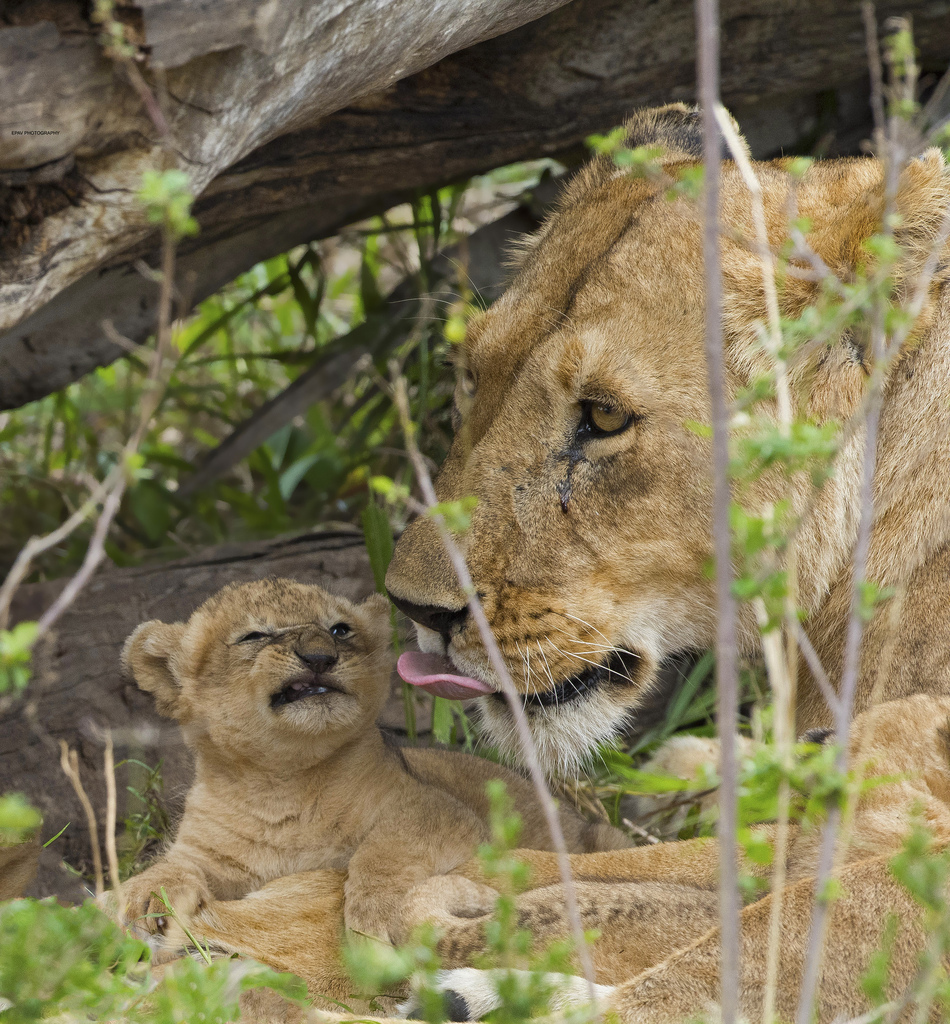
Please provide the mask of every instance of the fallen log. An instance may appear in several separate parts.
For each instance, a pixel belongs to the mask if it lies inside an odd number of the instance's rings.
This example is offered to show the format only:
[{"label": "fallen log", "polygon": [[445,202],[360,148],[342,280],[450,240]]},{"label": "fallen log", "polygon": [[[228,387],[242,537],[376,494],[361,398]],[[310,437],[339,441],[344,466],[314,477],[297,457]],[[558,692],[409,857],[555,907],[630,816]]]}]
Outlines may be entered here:
[{"label": "fallen log", "polygon": [[[136,270],[138,260],[154,261],[156,246],[132,195],[144,167],[171,161],[189,169],[200,196],[196,212],[203,232],[182,247],[179,280],[194,303],[253,264],[428,189],[511,161],[564,152],[593,131],[609,128],[636,105],[694,98],[693,9],[673,0],[594,0],[431,4],[410,0],[332,4],[230,2],[222,19],[223,0],[190,7],[186,18],[180,0],[146,0],[123,9],[141,37],[142,53],[164,76],[163,102],[175,145],[163,150],[133,91],[100,54],[79,0],[16,5],[33,19],[0,27],[0,91],[11,98],[0,119],[0,367],[0,408],[12,408],[51,392],[123,353],[102,327],[104,319],[135,344],[144,341],[154,326],[155,287]],[[859,0],[725,0],[722,10],[722,91],[756,153],[809,151],[817,144],[833,152],[854,152],[868,132],[864,41]],[[878,4],[877,15],[911,14],[924,71],[942,71],[950,58],[950,21],[939,3],[910,0]],[[55,136],[11,136],[12,129],[61,132]]]}]

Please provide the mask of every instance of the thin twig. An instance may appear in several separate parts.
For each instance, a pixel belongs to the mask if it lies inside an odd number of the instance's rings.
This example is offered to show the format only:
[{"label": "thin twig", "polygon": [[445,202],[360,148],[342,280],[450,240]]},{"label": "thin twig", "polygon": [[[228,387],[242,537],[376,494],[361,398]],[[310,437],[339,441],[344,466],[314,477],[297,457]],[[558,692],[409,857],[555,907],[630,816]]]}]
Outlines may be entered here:
[{"label": "thin twig", "polygon": [[[491,629],[470,574],[464,557],[441,515],[431,515],[466,598],[469,611],[475,623],[493,671],[512,714],[521,748],[521,754],[535,788],[554,846],[564,892],[567,915],[576,946],[582,972],[588,984],[591,1004],[595,1003],[595,974],[586,941],[571,870],[569,856],[556,806],[541,767],[521,696],[517,691]],[[394,401],[401,423],[408,451],[427,511],[439,504],[430,475],[416,443],[404,377],[400,376],[394,383]]]},{"label": "thin twig", "polygon": [[622,818],[622,824],[629,829],[646,840],[651,844],[657,844],[661,841],[655,836],[639,825],[626,818]]},{"label": "thin twig", "polygon": [[837,721],[840,714],[840,701],[837,693],[832,685],[815,649],[803,628],[799,625],[797,629],[797,639],[799,647],[805,657],[809,670],[820,689],[832,715],[833,720]]},{"label": "thin twig", "polygon": [[731,537],[730,533],[729,424],[725,378],[722,323],[722,287],[719,244],[719,195],[721,147],[715,112],[719,102],[719,16],[717,0],[696,0],[698,83],[702,109],[704,177],[703,202],[703,251],[705,286],[705,344],[712,422],[712,463],[713,487],[712,523],[717,605],[716,653],[717,725],[721,747],[720,815],[718,825],[721,864],[719,881],[721,944],[721,1019],[724,1024],[734,1024],[738,1017],[739,967],[739,909],[737,841],[737,777],[738,679],[736,642],[737,610],[732,590]]},{"label": "thin twig", "polygon": [[793,682],[789,675],[789,666],[783,647],[781,632],[776,628],[768,630],[769,621],[764,602],[756,598],[755,611],[762,634],[761,642],[774,702],[774,734],[782,772],[779,785],[773,864],[770,887],[772,898],[770,906],[767,960],[762,1020],[764,1024],[773,1024],[778,985],[781,931],[781,916],[787,872],[787,858],[791,796],[789,776],[793,763]]},{"label": "thin twig", "polygon": [[95,487],[92,493],[79,509],[68,518],[61,526],[42,537],[33,537],[24,546],[18,554],[0,589],[0,629],[6,628],[9,620],[9,612],[13,597],[19,585],[29,573],[35,558],[58,544],[78,528],[93,512],[113,485],[119,472],[118,466],[109,473],[104,481]]},{"label": "thin twig", "polygon": [[871,92],[870,103],[873,119],[874,146],[878,154],[883,153],[885,145],[885,115],[883,97],[884,92],[883,73],[878,36],[875,5],[866,1],[862,6],[862,15],[865,31],[865,43],[868,62]]},{"label": "thin twig", "polygon": [[37,628],[38,636],[45,634],[72,603],[91,577],[105,556],[105,540],[110,526],[118,511],[125,488],[124,478],[120,477],[109,493],[107,497],[82,563],[79,570],[73,575],[53,603],[39,619]]},{"label": "thin twig", "polygon": [[[69,606],[105,556],[105,540],[112,522],[117,514],[128,482],[128,460],[137,450],[148,426],[160,403],[166,385],[161,383],[164,360],[170,348],[174,288],[175,242],[168,229],[162,232],[162,259],[156,347],[145,384],[145,392],[137,428],[121,451],[115,466],[101,483],[94,487],[88,499],[61,526],[42,537],[32,537],[21,550],[0,587],[0,631],[8,625],[10,607],[16,590],[28,574],[36,557],[58,544],[82,525],[101,504],[102,510],[83,563],[54,603],[40,619],[33,647]],[[169,127],[160,106],[131,57],[120,49],[111,48],[108,52],[126,72],[159,134],[163,146],[170,147]]]},{"label": "thin twig", "polygon": [[[111,886],[117,894],[120,890],[120,881],[116,842],[116,828],[117,806],[113,738],[111,730],[105,729],[104,770],[107,794],[107,809],[105,827],[105,841]],[[119,919],[124,919],[124,907],[119,907]]]},{"label": "thin twig", "polygon": [[81,781],[76,751],[69,749],[64,739],[60,741],[60,762],[62,770],[71,783],[86,816],[89,832],[95,878],[95,893],[98,898],[104,891],[103,867],[99,843],[98,828],[94,810]]},{"label": "thin twig", "polygon": [[165,359],[171,345],[171,312],[175,255],[173,238],[166,231],[163,237],[162,272],[157,340],[145,386],[140,414],[135,430],[120,452],[115,466],[82,506],[61,526],[44,537],[32,538],[19,553],[0,590],[0,628],[5,628],[14,592],[28,573],[36,556],[54,546],[77,529],[101,502],[102,509],[82,564],[38,622],[37,633],[33,646],[45,635],[72,603],[105,557],[105,542],[129,482],[128,465],[130,457],[136,452],[159,405],[167,382],[163,373]]},{"label": "thin twig", "polygon": [[[835,726],[838,749],[835,768],[843,774],[848,768],[848,749],[855,691],[858,677],[864,625],[862,589],[865,581],[874,515],[874,481],[882,392],[881,383],[872,379],[867,398],[867,413],[859,495],[859,517],[852,572],[852,592]],[[842,857],[838,852],[839,831],[842,819],[842,808],[836,804],[829,809],[823,832],[815,880],[815,900],[806,953],[796,1024],[811,1024],[819,985],[831,902],[828,896],[828,886],[836,864]],[[893,213],[895,208],[900,165],[897,124],[893,118],[886,138],[883,128],[883,102],[881,90],[880,62],[874,6],[866,2],[863,6],[872,83],[872,107],[875,118],[875,140],[885,168],[885,196],[882,230],[885,235],[893,235]],[[880,290],[883,280],[877,270],[878,286],[871,319],[871,355],[875,368],[884,359],[889,347],[885,331],[885,309],[887,300]]]},{"label": "thin twig", "polygon": [[[795,538],[791,537],[786,554],[787,585],[784,606],[785,644],[776,624],[769,632],[769,620],[763,600],[756,600],[755,609],[762,636],[761,640],[773,699],[775,741],[783,771],[779,786],[772,878],[766,977],[762,1019],[764,1024],[771,1024],[774,1018],[779,969],[782,907],[785,884],[791,794],[789,776],[793,762],[795,687],[797,671],[797,651],[795,629],[797,622],[797,564]],[[716,118],[736,165],[749,192],[767,316],[767,346],[773,362],[779,431],[786,439],[791,436],[793,413],[786,361],[782,352],[782,337],[778,295],[775,278],[775,260],[769,244],[762,189],[746,151],[724,107],[716,105]]]}]

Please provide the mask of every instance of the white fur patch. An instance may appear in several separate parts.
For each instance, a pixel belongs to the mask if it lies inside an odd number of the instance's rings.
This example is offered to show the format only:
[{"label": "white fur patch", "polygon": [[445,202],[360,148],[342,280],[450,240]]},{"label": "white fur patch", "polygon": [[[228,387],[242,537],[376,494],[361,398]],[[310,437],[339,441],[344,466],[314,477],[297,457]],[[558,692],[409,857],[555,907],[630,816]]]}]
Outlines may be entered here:
[{"label": "white fur patch", "polygon": [[[463,968],[439,972],[437,979],[438,988],[443,991],[451,991],[464,1000],[469,1010],[471,1020],[480,1020],[491,1011],[497,1009],[501,1004],[498,994],[498,984],[500,979],[510,974],[528,975],[523,971],[481,970],[470,968]],[[565,1011],[590,1005],[590,990],[585,978],[562,974],[546,974],[544,979],[553,989],[549,1007],[553,1011]],[[612,986],[594,985],[594,1009],[599,1015],[605,1011],[614,990]],[[397,1012],[403,1017],[415,1008],[414,1000],[410,1000],[398,1008]]]}]

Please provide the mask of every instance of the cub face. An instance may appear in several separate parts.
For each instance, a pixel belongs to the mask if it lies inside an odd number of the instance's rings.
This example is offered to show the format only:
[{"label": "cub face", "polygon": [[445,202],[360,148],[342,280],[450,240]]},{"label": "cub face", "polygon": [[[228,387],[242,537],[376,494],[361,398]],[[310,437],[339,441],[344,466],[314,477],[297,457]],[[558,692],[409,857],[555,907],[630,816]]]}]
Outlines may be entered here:
[{"label": "cub face", "polygon": [[154,694],[158,711],[179,721],[188,745],[197,750],[226,752],[228,758],[268,762],[285,755],[317,762],[374,721],[388,693],[391,669],[390,628],[387,600],[375,594],[358,605],[313,586],[275,578],[228,586],[199,607],[187,622],[168,624],[155,620],[140,625],[126,642],[122,660],[140,688]]}]

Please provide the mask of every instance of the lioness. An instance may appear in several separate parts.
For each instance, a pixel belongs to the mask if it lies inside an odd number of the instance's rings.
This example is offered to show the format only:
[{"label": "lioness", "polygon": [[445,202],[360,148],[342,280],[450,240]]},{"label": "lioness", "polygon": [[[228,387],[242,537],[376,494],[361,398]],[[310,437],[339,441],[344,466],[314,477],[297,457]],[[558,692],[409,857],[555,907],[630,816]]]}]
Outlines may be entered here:
[{"label": "lioness", "polygon": [[[558,209],[524,246],[520,269],[505,296],[472,322],[457,359],[456,438],[435,486],[441,501],[477,496],[470,528],[459,540],[490,625],[527,709],[539,749],[551,772],[568,770],[635,713],[664,659],[680,651],[713,646],[716,615],[713,585],[706,570],[712,552],[710,444],[687,425],[710,422],[705,359],[702,227],[697,205],[684,197],[669,200],[667,183],[629,176],[606,157],[595,159],[568,187]],[[950,295],[944,222],[950,202],[950,174],[939,150],[930,150],[904,168],[897,186],[895,236],[903,254],[894,274],[899,296],[908,298],[932,253],[938,265],[909,342],[883,366],[874,368],[867,339],[851,329],[802,345],[788,366],[794,412],[820,424],[858,415],[873,368],[884,374],[867,577],[901,597],[878,608],[863,635],[855,709],[920,692],[950,694]],[[444,684],[478,696],[488,736],[501,747],[512,746],[512,722],[462,590],[429,517],[418,517],[400,538],[386,581],[394,602],[416,622],[425,659],[406,659],[402,676],[437,693]],[[799,594],[807,615],[803,625],[834,687],[841,679],[866,434],[860,426],[846,434],[830,480],[818,489],[804,473],[794,483]],[[816,255],[843,282],[854,280],[884,213],[884,167],[875,159],[816,161],[796,184],[784,159],[753,165],[762,190],[769,245],[781,249],[793,215],[812,224],[805,237]],[[727,160],[721,167],[721,251],[726,378],[730,397],[773,370],[758,337],[767,317],[749,193],[738,167]],[[877,943],[887,910],[912,907],[879,859],[844,871],[848,900],[837,904],[831,922],[829,976],[849,1014],[863,1002],[856,980]],[[657,1016],[622,1000],[614,1004],[622,1021],[667,1019],[663,1005],[692,1016],[714,1000],[717,962],[712,941],[657,968],[644,985]],[[664,147],[663,165],[672,177],[702,157],[698,113],[677,104],[633,117],[626,144]],[[805,881],[790,892],[783,921],[780,1005],[792,1005],[806,947],[811,892]],[[761,902],[743,911],[743,1015],[752,1017],[768,933],[767,914]],[[781,284],[781,312],[795,318],[819,300],[824,285],[803,259]],[[798,730],[831,725],[832,716],[804,659],[800,659]],[[666,857],[658,849],[613,859],[610,878],[637,878],[641,856]],[[785,496],[775,478],[762,477],[750,497],[764,507]],[[743,609],[738,642],[749,653],[759,642],[751,607]],[[575,869],[586,877],[603,877],[603,858],[578,860]],[[893,730],[893,743],[921,743],[914,731]],[[683,877],[695,879],[702,865],[686,860]]]},{"label": "lioness", "polygon": [[[358,605],[317,588],[281,578],[225,587],[199,607],[186,623],[145,622],[127,640],[123,658],[139,687],[153,694],[160,712],[177,720],[195,757],[195,778],[174,843],[157,863],[124,884],[121,895],[130,916],[152,932],[166,928],[162,888],[175,911],[189,917],[213,900],[240,898],[281,876],[321,868],[347,869],[343,920],[353,930],[388,939],[408,890],[422,879],[457,868],[489,837],[486,781],[502,778],[523,820],[525,846],[551,850],[549,831],[527,780],[484,759],[446,750],[402,749],[387,744],[374,722],[389,692],[391,667],[390,624],[386,599],[376,594]],[[588,822],[564,807],[559,814],[568,845],[575,853],[630,845],[619,830]]]},{"label": "lioness", "polygon": [[[668,184],[632,176],[601,156],[570,182],[557,210],[523,246],[520,269],[504,296],[472,321],[458,354],[454,443],[435,484],[440,501],[477,496],[470,528],[458,541],[513,681],[522,689],[538,745],[551,771],[572,767],[635,712],[664,658],[714,645],[715,605],[712,579],[710,442],[688,426],[710,420],[704,352],[704,294],[701,220],[695,201],[667,198]],[[899,622],[885,604],[865,630],[856,711],[868,707],[885,647],[890,651],[877,700],[919,692],[950,693],[950,324],[949,261],[946,246],[910,343],[885,368],[868,578],[903,595]],[[514,738],[509,712],[432,518],[421,515],[402,534],[386,579],[391,598],[415,621],[426,662],[406,659],[404,677],[420,686],[470,688],[493,743],[511,748]],[[865,434],[859,428],[843,443],[832,480],[817,490],[806,473],[796,478],[795,512],[805,517],[797,536],[799,596],[808,614],[804,627],[833,683],[841,673]],[[884,201],[882,164],[865,158],[814,162],[796,187],[783,160],[757,164],[771,247],[781,249],[793,214],[812,222],[806,239],[823,262],[845,282],[868,257],[862,243],[880,227]],[[767,319],[748,191],[735,164],[722,165],[721,236],[727,381],[732,395],[773,371],[758,334]],[[847,420],[861,405],[871,368],[867,340],[846,329],[840,336],[801,346],[789,369],[795,411],[817,423]],[[899,179],[896,240],[905,250],[896,274],[899,292],[906,297],[937,240],[950,199],[950,174],[936,148],[909,164]],[[672,177],[702,156],[698,113],[676,104],[633,117],[626,144],[665,147],[664,166]],[[782,313],[796,317],[823,292],[808,265],[782,281]],[[820,693],[801,658],[798,731],[833,724]],[[749,501],[767,505],[784,496],[782,482],[763,477]],[[747,605],[739,634],[745,652],[756,650],[759,632]]]}]

